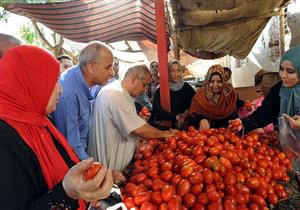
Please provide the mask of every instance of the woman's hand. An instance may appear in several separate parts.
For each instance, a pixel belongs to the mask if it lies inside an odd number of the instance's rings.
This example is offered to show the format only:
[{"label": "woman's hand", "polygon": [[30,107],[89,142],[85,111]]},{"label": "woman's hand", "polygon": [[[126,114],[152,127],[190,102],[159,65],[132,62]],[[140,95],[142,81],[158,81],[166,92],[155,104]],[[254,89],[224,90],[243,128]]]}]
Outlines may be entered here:
[{"label": "woman's hand", "polygon": [[203,130],[210,129],[210,125],[207,119],[202,119],[199,123],[199,130]]},{"label": "woman's hand", "polygon": [[233,131],[241,131],[243,127],[242,121],[238,118],[237,118],[233,120],[229,120],[229,123],[228,128]]},{"label": "woman's hand", "polygon": [[85,171],[91,166],[93,162],[93,158],[89,158],[78,163],[69,170],[65,176],[62,182],[63,187],[65,191],[68,196],[74,199],[82,199],[88,202],[95,202],[98,200],[103,199],[109,196],[113,185],[113,180],[111,171],[104,166],[99,170],[95,177],[89,180],[85,181],[82,178]]},{"label": "woman's hand", "polygon": [[283,114],[283,115],[287,120],[289,124],[293,130],[300,130],[300,117],[299,115],[295,115],[292,117],[286,114]]}]

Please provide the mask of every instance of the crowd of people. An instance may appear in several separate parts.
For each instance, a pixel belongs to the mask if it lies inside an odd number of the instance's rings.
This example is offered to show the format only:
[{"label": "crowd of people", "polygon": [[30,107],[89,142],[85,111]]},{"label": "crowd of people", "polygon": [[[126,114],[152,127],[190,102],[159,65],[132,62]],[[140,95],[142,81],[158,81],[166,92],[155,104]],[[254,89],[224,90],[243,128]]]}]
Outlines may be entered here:
[{"label": "crowd of people", "polygon": [[[150,63],[150,69],[144,64],[133,65],[126,72],[124,78],[119,78],[119,62],[107,45],[96,41],[88,43],[80,52],[78,65],[74,65],[71,57],[63,55],[56,58],[49,52],[39,47],[23,45],[22,41],[8,35],[0,34],[0,109],[0,159],[2,167],[0,174],[0,209],[49,209],[53,208],[78,209],[86,209],[89,202],[93,207],[98,205],[97,201],[109,196],[113,184],[120,184],[126,180],[126,176],[121,172],[131,163],[139,139],[167,138],[175,135],[177,129],[186,129],[189,125],[201,130],[212,128],[228,127],[230,120],[238,119],[238,109],[243,103],[230,82],[231,70],[215,64],[209,68],[202,87],[196,90],[183,80],[183,68],[179,60],[170,60],[168,66],[171,110],[167,111],[161,106],[158,63],[155,61]],[[294,47],[287,51],[281,59],[279,73],[281,81],[273,87],[259,108],[249,116],[240,120],[241,124],[246,132],[272,123],[277,124],[278,116],[284,116],[288,121],[292,129],[300,130],[300,47]],[[92,180],[82,180],[83,174],[95,161],[99,161],[103,166]],[[139,115],[139,110],[145,106],[151,111],[151,117],[145,119]]]}]

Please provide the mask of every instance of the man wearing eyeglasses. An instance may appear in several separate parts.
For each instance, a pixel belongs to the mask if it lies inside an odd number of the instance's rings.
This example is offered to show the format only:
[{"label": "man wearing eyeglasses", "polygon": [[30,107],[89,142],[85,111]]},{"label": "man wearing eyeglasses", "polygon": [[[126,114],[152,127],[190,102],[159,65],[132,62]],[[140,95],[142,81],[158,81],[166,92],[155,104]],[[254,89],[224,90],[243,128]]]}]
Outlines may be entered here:
[{"label": "man wearing eyeglasses", "polygon": [[55,112],[52,115],[57,127],[63,135],[67,138],[69,143],[76,153],[80,160],[83,160],[89,158],[87,151],[87,146],[88,134],[91,124],[91,120],[95,96],[91,94],[91,88],[96,85],[103,85],[107,84],[108,80],[114,76],[113,65],[113,56],[111,50],[105,45],[99,42],[91,42],[80,51],[79,58],[79,65],[74,66],[69,70],[64,72],[60,77],[59,81],[63,90],[63,95],[61,96]]},{"label": "man wearing eyeglasses", "polygon": [[175,135],[168,131],[162,131],[155,128],[150,125],[136,113],[136,109],[134,104],[135,100],[134,98],[144,93],[148,85],[151,81],[151,75],[146,65],[136,65],[128,69],[122,81],[115,81],[102,88],[96,99],[92,122],[92,126],[90,130],[89,137],[88,153],[98,161],[107,166],[112,170],[113,178],[116,185],[126,180],[122,173],[122,172],[132,159],[137,143],[139,137],[144,139],[169,137]]}]

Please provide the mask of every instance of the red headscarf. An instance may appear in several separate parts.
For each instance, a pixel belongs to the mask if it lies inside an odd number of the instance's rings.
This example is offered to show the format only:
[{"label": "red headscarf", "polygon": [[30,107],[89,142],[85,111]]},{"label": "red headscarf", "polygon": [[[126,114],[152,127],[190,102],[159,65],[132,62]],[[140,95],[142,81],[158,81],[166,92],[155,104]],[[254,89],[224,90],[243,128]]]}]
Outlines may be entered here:
[{"label": "red headscarf", "polygon": [[56,148],[50,134],[51,133],[58,142],[66,151],[72,160],[76,163],[79,161],[64,137],[52,124],[46,116],[46,108],[51,95],[58,80],[59,74],[59,64],[55,57],[46,51],[37,47],[24,45],[9,50],[0,61],[0,117],[16,130],[29,147],[33,150],[39,161],[48,189],[51,189],[63,179],[69,168]]},{"label": "red headscarf", "polygon": [[[214,65],[209,68],[202,88],[198,90],[196,94],[193,98],[191,104],[188,114],[195,113],[200,114],[212,119],[223,119],[231,115],[236,108],[237,94],[234,90],[231,84],[224,81],[224,70],[222,66],[218,65]],[[209,82],[211,78],[214,73],[219,74],[222,80],[222,90],[220,93],[216,94],[213,93],[209,86]]]}]

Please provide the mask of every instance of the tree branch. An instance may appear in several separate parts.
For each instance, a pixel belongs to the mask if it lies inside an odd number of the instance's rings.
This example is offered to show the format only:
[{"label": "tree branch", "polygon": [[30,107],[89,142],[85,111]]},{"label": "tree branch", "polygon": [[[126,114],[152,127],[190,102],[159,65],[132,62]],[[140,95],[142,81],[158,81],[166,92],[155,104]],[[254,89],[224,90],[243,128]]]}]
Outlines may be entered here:
[{"label": "tree branch", "polygon": [[51,49],[52,52],[54,50],[54,48],[46,39],[38,27],[36,21],[32,20],[31,20],[33,25],[36,32],[42,40],[46,45],[47,47]]}]

